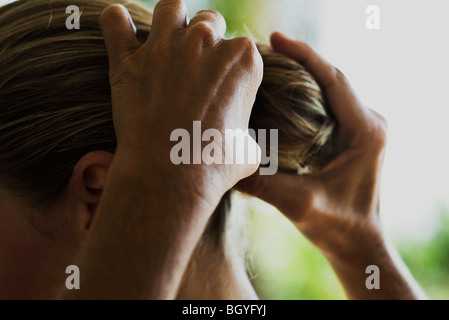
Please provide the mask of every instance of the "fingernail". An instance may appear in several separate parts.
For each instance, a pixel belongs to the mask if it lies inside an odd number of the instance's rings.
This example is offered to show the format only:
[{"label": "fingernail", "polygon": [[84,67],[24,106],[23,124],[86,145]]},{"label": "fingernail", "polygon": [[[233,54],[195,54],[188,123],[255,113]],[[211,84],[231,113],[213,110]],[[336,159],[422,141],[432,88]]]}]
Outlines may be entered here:
[{"label": "fingernail", "polygon": [[133,30],[134,34],[135,33],[136,35],[137,29],[129,12],[126,8],[125,6],[125,9],[127,13],[128,18],[130,25]]},{"label": "fingernail", "polygon": [[137,31],[137,29],[127,8],[123,5],[122,4],[118,4],[116,5],[120,6],[125,13],[128,19],[130,25],[133,30],[134,33],[138,32]]},{"label": "fingernail", "polygon": [[130,22],[131,28],[132,28],[134,33],[136,34],[137,33],[137,29],[131,17],[129,21]]}]

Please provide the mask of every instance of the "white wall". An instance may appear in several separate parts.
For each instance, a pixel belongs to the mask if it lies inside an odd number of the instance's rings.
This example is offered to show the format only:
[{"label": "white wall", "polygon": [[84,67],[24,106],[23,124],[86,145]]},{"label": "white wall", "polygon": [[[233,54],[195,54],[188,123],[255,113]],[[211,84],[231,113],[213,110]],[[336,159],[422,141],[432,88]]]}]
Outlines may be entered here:
[{"label": "white wall", "polygon": [[[354,0],[325,0],[322,7],[323,27],[320,40],[323,55],[345,73],[364,102],[370,107],[383,114],[389,120],[389,144],[385,166],[382,190],[382,217],[390,232],[395,236],[399,234],[415,238],[424,238],[433,232],[437,222],[436,215],[441,204],[449,205],[449,124],[449,104],[447,95],[449,91],[449,0],[382,0],[378,1]],[[381,19],[380,30],[368,30],[365,26],[365,8],[370,4],[378,5]]]}]

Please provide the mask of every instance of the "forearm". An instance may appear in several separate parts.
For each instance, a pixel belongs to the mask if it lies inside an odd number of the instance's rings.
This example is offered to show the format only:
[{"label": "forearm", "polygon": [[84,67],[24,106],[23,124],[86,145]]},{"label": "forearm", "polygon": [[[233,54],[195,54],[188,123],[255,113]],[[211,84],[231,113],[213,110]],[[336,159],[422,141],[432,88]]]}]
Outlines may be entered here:
[{"label": "forearm", "polygon": [[192,194],[185,178],[166,175],[163,170],[147,165],[141,166],[134,164],[123,165],[114,163],[101,202],[95,214],[94,220],[78,259],[78,264],[81,274],[81,290],[64,291],[63,298],[96,299],[174,299],[183,273],[196,244],[214,207],[196,194]]},{"label": "forearm", "polygon": [[[361,251],[352,258],[347,258],[343,259],[332,256],[327,256],[328,260],[336,273],[349,299],[362,300],[404,300],[427,299],[426,295],[411,274],[394,247],[387,241],[383,241],[382,244],[373,249],[365,251]],[[379,267],[379,289],[373,288],[369,289],[366,284],[367,278],[374,274],[372,271],[366,272],[368,266],[372,265]],[[371,283],[371,278],[367,281]]]}]

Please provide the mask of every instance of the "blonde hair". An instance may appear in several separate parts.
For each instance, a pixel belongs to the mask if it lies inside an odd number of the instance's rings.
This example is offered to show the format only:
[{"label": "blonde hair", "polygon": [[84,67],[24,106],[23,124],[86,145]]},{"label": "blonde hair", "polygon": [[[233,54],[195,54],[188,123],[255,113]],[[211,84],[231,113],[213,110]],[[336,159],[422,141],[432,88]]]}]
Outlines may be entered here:
[{"label": "blonde hair", "polygon": [[[101,150],[115,153],[116,139],[112,119],[107,53],[99,23],[99,16],[103,9],[113,3],[121,3],[127,7],[137,27],[137,38],[142,42],[146,40],[151,29],[151,12],[143,6],[129,1],[105,0],[38,0],[26,1],[20,0],[0,8],[0,178],[2,183],[33,204],[46,205],[52,202],[64,188],[72,174],[73,168],[82,156],[91,151]],[[320,168],[335,152],[334,128],[336,123],[326,108],[322,92],[312,76],[297,62],[273,51],[268,45],[258,45],[265,64],[264,78],[260,88],[249,125],[253,128],[279,129],[279,159],[281,168],[306,171]],[[226,195],[211,219],[208,229],[211,233],[220,235],[223,228],[230,195]],[[65,11],[66,6],[76,4],[82,13],[80,30],[67,30],[65,23],[68,16]]]}]

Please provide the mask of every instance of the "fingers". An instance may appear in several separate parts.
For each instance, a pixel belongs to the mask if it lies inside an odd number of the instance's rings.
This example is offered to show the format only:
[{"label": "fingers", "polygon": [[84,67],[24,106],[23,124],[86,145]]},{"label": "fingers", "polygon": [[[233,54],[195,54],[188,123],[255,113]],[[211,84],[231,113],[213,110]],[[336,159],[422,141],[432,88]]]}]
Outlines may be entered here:
[{"label": "fingers", "polygon": [[282,34],[277,32],[272,34],[271,41],[273,48],[277,51],[289,56],[304,65],[317,79],[324,88],[328,88],[335,84],[336,76],[336,69],[320,57],[305,43],[289,39]]},{"label": "fingers", "polygon": [[[223,56],[228,57],[232,57],[240,67],[235,70],[235,77],[241,77],[244,70],[247,77],[246,84],[252,87],[251,92],[257,92],[263,79],[264,63],[261,55],[257,48],[256,44],[253,39],[246,37],[238,37],[233,39],[223,41],[222,50]],[[252,109],[253,104],[246,106]]]},{"label": "fingers", "polygon": [[312,189],[313,185],[312,181],[308,181],[311,177],[305,175],[303,176],[280,173],[264,176],[257,173],[250,177],[239,182],[236,186],[237,190],[258,198],[274,206],[289,218],[292,219],[292,214],[299,213],[306,213],[310,208],[312,204]]},{"label": "fingers", "polygon": [[219,37],[224,38],[226,30],[226,22],[223,16],[218,12],[214,10],[204,10],[198,12],[192,19],[190,22],[189,27],[193,26],[200,23],[204,24],[216,33]]},{"label": "fingers", "polygon": [[356,136],[354,133],[362,129],[366,125],[367,115],[367,111],[358,100],[343,74],[337,69],[323,59],[309,46],[305,43],[291,40],[279,33],[274,33],[271,38],[272,45],[275,50],[292,58],[304,65],[307,70],[312,73],[322,87],[329,104],[341,127],[346,130],[349,136]]},{"label": "fingers", "polygon": [[140,46],[136,38],[136,28],[131,18],[127,9],[122,5],[116,4],[108,7],[103,11],[100,17],[100,23],[108,53],[110,67],[113,68],[118,65],[119,65],[122,60]]},{"label": "fingers", "polygon": [[155,7],[153,15],[152,28],[150,36],[154,36],[158,37],[164,35],[168,35],[180,30],[186,27],[188,18],[187,15],[187,8],[185,4],[182,0],[160,0]]}]

